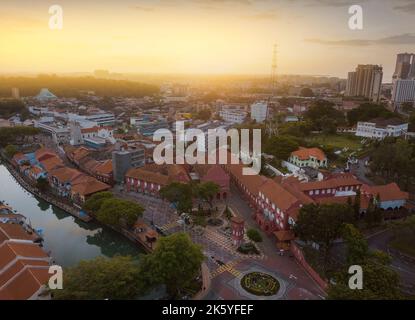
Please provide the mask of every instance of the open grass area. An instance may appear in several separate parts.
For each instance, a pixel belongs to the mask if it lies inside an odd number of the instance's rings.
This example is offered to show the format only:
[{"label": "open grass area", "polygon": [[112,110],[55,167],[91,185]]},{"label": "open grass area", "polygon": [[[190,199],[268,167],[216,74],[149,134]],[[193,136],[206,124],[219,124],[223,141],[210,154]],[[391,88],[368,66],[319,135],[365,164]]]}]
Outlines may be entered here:
[{"label": "open grass area", "polygon": [[333,134],[329,135],[321,134],[313,134],[306,138],[307,142],[319,145],[326,147],[333,147],[341,150],[345,148],[351,151],[356,151],[360,148],[362,148],[361,142],[361,138],[355,136],[351,134]]},{"label": "open grass area", "polygon": [[390,242],[390,246],[395,249],[407,255],[411,256],[415,258],[415,234],[409,231],[402,231],[404,232],[399,232],[396,236],[396,238]]}]

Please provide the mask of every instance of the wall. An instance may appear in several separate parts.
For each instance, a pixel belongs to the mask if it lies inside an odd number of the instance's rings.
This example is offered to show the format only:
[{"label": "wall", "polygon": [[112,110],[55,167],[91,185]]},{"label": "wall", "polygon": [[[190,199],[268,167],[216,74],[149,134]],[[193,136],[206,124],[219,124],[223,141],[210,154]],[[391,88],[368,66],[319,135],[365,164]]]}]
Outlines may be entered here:
[{"label": "wall", "polygon": [[291,244],[290,249],[296,259],[316,283],[325,291],[328,287],[328,283],[320,277],[320,276],[307,262],[300,247],[292,241],[291,240]]}]

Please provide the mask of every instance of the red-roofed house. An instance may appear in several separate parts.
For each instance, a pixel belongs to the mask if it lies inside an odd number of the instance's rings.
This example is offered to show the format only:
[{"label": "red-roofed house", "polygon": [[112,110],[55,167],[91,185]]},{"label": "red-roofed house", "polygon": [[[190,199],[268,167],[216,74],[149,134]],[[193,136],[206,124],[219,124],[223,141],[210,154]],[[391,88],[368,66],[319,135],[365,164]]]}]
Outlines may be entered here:
[{"label": "red-roofed house", "polygon": [[301,147],[296,151],[292,152],[288,161],[299,167],[310,167],[314,168],[327,167],[328,162],[326,156],[322,150],[318,148],[305,148]]},{"label": "red-roofed house", "polygon": [[[389,210],[398,209],[405,206],[407,201],[409,198],[409,194],[400,190],[399,186],[395,183],[391,183],[387,185],[371,186],[363,185],[361,189],[361,195],[369,199],[373,198],[376,204],[381,208],[385,210]],[[379,203],[376,202],[379,201]]]}]

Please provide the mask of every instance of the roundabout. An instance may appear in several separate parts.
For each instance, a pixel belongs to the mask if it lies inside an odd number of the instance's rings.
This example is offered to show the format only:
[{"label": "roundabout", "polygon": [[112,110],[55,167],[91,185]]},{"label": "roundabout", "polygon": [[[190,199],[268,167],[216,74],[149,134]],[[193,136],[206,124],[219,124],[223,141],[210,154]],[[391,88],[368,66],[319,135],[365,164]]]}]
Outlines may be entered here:
[{"label": "roundabout", "polygon": [[260,272],[252,272],[244,275],[241,280],[241,285],[244,290],[251,294],[258,296],[272,296],[277,294],[280,288],[280,282],[274,277],[266,273]]}]

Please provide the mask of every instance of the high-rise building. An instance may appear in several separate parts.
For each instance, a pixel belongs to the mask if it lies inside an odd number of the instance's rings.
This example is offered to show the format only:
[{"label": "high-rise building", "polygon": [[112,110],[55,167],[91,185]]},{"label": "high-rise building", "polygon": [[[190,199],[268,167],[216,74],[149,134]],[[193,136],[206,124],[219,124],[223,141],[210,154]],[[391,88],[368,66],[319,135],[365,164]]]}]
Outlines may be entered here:
[{"label": "high-rise building", "polygon": [[118,183],[124,182],[124,177],[128,170],[132,168],[140,167],[145,165],[145,152],[144,148],[136,146],[129,146],[131,147],[123,148],[120,150],[113,151],[112,156],[113,172],[114,180]]},{"label": "high-rise building", "polygon": [[19,100],[20,98],[20,96],[19,89],[15,87],[14,86],[11,90],[12,99],[13,98]]},{"label": "high-rise building", "polygon": [[346,90],[346,95],[349,96],[363,97],[367,98],[372,101],[378,102],[380,98],[383,75],[383,70],[382,66],[374,65],[358,65],[355,72],[349,72]]},{"label": "high-rise building", "polygon": [[411,53],[401,53],[397,55],[397,60],[395,70],[393,77],[393,79],[411,79],[415,78],[415,54]]},{"label": "high-rise building", "polygon": [[401,104],[406,102],[413,103],[415,102],[415,79],[395,79],[393,81],[392,98],[392,102],[395,107],[400,107]]},{"label": "high-rise building", "polygon": [[402,103],[415,103],[415,54],[411,53],[399,53],[397,57],[395,72],[393,76],[392,101],[393,107],[399,108]]},{"label": "high-rise building", "polygon": [[257,123],[261,123],[265,121],[267,119],[268,113],[268,106],[266,102],[257,102],[251,105],[251,119],[256,121]]}]

